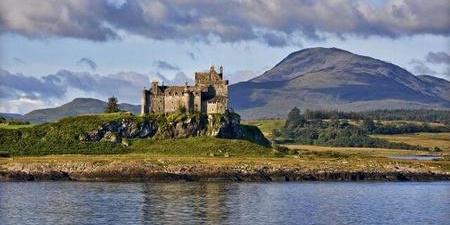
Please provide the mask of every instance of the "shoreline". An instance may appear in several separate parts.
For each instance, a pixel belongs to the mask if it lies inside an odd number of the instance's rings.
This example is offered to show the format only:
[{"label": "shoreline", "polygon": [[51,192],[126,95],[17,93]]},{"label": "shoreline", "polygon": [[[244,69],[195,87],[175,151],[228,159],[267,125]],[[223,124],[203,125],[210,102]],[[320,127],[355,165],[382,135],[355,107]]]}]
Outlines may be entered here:
[{"label": "shoreline", "polygon": [[360,182],[371,181],[394,182],[419,182],[442,181],[450,181],[450,174],[424,173],[408,173],[400,172],[382,173],[360,172],[329,172],[315,173],[293,174],[240,174],[236,173],[202,176],[194,174],[175,174],[165,173],[143,174],[136,174],[133,176],[119,174],[113,177],[109,176],[86,176],[72,175],[64,172],[56,171],[46,172],[48,173],[34,172],[30,173],[24,172],[2,172],[0,174],[0,182],[28,182],[51,181],[75,181],[98,182],[174,182],[178,181],[197,182],[298,182],[309,181],[332,182],[342,181],[343,182]]},{"label": "shoreline", "polygon": [[0,182],[17,181],[88,181],[107,182],[111,181],[134,182],[156,182],[179,181],[232,182],[269,182],[314,181],[450,181],[450,172],[436,171],[419,171],[401,167],[394,167],[394,169],[382,171],[378,170],[340,170],[335,168],[321,169],[308,169],[296,167],[240,166],[241,165],[221,166],[189,165],[171,166],[130,163],[101,165],[97,167],[85,163],[81,165],[70,163],[60,164],[38,163],[34,163],[29,165],[16,165],[9,168],[2,168],[0,171]]}]

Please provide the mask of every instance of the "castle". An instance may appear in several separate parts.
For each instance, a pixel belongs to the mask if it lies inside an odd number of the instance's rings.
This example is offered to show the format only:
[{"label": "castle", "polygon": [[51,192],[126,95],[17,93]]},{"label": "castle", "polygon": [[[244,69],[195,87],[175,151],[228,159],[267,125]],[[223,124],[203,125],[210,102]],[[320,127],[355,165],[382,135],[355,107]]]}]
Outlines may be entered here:
[{"label": "castle", "polygon": [[223,80],[223,69],[222,65],[218,73],[212,65],[208,72],[195,72],[195,84],[192,86],[188,86],[187,82],[184,86],[172,86],[158,85],[158,81],[152,81],[151,86],[149,90],[144,89],[142,92],[141,101],[141,116],[150,113],[156,113],[167,114],[183,108],[188,112],[199,112],[203,114],[224,113],[228,108],[228,80]]}]

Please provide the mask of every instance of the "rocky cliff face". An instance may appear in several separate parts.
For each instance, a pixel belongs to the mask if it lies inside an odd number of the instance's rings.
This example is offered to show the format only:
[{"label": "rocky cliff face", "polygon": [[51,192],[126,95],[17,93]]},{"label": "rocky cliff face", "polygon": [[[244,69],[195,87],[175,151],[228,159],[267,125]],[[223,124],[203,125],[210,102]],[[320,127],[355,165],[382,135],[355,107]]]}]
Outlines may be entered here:
[{"label": "rocky cliff face", "polygon": [[202,115],[189,115],[181,114],[177,115],[143,118],[140,121],[132,118],[124,118],[120,120],[108,122],[101,125],[98,129],[87,132],[79,137],[80,141],[94,142],[105,141],[128,145],[127,139],[138,138],[152,138],[156,139],[179,138],[185,138],[205,135],[219,138],[236,139],[243,139],[267,146],[271,144],[256,127],[249,129],[249,126],[244,126],[240,124],[240,117],[237,113],[226,112],[228,113],[210,115],[206,116]]}]

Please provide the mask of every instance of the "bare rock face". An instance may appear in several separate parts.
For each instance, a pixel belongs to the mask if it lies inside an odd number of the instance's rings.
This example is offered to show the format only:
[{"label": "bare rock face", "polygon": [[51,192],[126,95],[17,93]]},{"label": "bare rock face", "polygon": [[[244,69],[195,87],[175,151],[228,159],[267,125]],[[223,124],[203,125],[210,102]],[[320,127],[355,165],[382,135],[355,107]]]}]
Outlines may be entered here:
[{"label": "bare rock face", "polygon": [[112,131],[107,131],[104,135],[100,141],[104,141],[108,142],[119,143],[121,142],[121,136],[119,134],[111,132]]},{"label": "bare rock face", "polygon": [[139,123],[138,133],[138,137],[141,138],[149,137],[154,135],[157,129],[156,125],[153,123],[148,122],[144,122],[140,124]]},{"label": "bare rock face", "polygon": [[233,139],[231,138],[241,139],[243,136],[243,132],[240,125],[240,118],[238,114],[230,113],[226,113],[220,116],[212,115],[208,115],[208,121],[209,129],[208,134],[215,137]]},{"label": "bare rock face", "polygon": [[138,123],[130,119],[123,119],[120,121],[113,121],[105,123],[96,130],[90,131],[79,137],[79,141],[103,141],[107,140],[118,143],[120,142],[121,138],[144,138],[153,136],[156,132],[157,129],[154,123],[147,121],[142,122]]},{"label": "bare rock face", "polygon": [[190,118],[183,121],[179,122],[175,125],[174,136],[178,138],[183,138],[201,135],[204,129],[204,127],[201,122],[202,121]]},{"label": "bare rock face", "polygon": [[246,139],[251,141],[255,140],[256,142],[265,144],[269,143],[257,128],[250,131],[240,124],[240,116],[235,113],[227,112],[223,114],[215,114],[207,116],[187,116],[167,122],[167,118],[153,119],[145,119],[141,122],[137,122],[133,119],[127,118],[121,120],[108,122],[102,125],[98,129],[87,132],[79,137],[79,141],[106,141],[128,145],[127,139],[138,138],[154,138],[158,139],[177,138],[186,138],[204,135],[221,138],[234,139]]}]

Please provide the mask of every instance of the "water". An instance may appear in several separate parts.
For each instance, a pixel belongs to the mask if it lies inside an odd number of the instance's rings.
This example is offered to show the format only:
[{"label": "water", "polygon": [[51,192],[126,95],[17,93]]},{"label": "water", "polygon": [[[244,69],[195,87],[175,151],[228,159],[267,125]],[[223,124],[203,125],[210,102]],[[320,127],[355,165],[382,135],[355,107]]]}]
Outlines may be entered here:
[{"label": "water", "polygon": [[356,183],[317,182],[303,183],[151,183],[94,183],[72,182],[32,182],[26,183],[15,182],[11,183],[0,183],[0,225],[15,224],[397,224],[450,224],[450,182],[412,183],[386,182]]},{"label": "water", "polygon": [[441,159],[443,158],[439,156],[427,155],[424,156],[420,155],[396,155],[394,156],[389,156],[389,158],[396,159],[413,160],[426,160],[424,161],[431,160],[436,160]]}]

